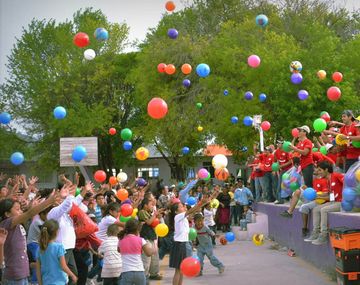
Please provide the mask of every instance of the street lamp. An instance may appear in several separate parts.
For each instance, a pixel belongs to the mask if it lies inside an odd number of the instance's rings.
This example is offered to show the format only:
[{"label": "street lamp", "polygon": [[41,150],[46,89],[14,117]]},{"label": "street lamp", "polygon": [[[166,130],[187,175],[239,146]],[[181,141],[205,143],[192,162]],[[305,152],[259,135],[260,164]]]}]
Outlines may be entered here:
[{"label": "street lamp", "polygon": [[263,153],[264,149],[264,142],[263,131],[261,127],[262,117],[262,115],[254,115],[253,118],[253,125],[255,129],[259,130],[260,140],[260,149]]}]

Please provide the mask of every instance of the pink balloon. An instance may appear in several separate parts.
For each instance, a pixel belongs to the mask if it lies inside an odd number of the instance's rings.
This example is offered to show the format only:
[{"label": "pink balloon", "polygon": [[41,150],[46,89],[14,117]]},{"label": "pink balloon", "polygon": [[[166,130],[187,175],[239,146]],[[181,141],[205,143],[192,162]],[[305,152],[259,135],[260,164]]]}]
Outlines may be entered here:
[{"label": "pink balloon", "polygon": [[248,57],[248,65],[253,68],[257,68],[260,64],[261,60],[259,56],[255,55],[252,55]]},{"label": "pink balloon", "polygon": [[293,128],[291,132],[292,136],[296,138],[296,136],[297,138],[299,134],[299,130],[297,128]]},{"label": "pink balloon", "polygon": [[168,111],[168,107],[166,103],[163,99],[155,97],[156,98],[151,99],[151,100],[148,104],[147,110],[150,117],[151,117],[154,119],[160,119],[164,117],[165,117]]},{"label": "pink balloon", "polygon": [[198,172],[198,176],[200,179],[204,179],[207,178],[209,173],[208,172],[205,168],[201,168]]},{"label": "pink balloon", "polygon": [[330,87],[327,91],[327,96],[330,101],[336,101],[340,99],[341,95],[341,90],[337,87],[334,86]]},{"label": "pink balloon", "polygon": [[267,131],[269,130],[271,126],[270,122],[266,121],[263,121],[261,124],[261,126],[262,130]]}]

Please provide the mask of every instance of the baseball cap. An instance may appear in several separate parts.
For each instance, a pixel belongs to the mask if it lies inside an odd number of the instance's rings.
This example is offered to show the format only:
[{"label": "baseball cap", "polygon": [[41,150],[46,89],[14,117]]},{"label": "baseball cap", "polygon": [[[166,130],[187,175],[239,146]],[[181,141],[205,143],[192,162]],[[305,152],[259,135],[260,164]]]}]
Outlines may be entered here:
[{"label": "baseball cap", "polygon": [[329,143],[328,142],[325,146],[326,150],[329,151],[334,145]]},{"label": "baseball cap", "polygon": [[306,125],[296,128],[299,130],[303,130],[309,134],[310,132],[310,128]]},{"label": "baseball cap", "polygon": [[176,187],[173,183],[169,188],[171,189]]},{"label": "baseball cap", "polygon": [[350,110],[344,110],[342,113],[342,114],[352,118],[354,121],[355,119],[353,112]]}]

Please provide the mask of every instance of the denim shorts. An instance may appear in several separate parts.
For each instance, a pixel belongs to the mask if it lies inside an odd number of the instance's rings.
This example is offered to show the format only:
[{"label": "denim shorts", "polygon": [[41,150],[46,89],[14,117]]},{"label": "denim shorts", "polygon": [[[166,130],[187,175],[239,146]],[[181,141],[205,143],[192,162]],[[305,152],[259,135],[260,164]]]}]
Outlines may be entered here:
[{"label": "denim shorts", "polygon": [[28,285],[29,283],[28,284],[28,279],[26,278],[23,279],[13,280],[4,279],[3,282],[4,285]]}]

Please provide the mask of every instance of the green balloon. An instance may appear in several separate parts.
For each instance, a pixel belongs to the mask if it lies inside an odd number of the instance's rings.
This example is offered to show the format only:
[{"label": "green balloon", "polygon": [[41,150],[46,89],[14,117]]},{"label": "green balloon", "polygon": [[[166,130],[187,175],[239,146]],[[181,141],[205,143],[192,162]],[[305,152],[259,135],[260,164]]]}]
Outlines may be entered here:
[{"label": "green balloon", "polygon": [[124,222],[125,223],[133,217],[130,216],[126,217],[122,216],[120,216],[120,222]]},{"label": "green balloon", "polygon": [[318,152],[318,148],[314,147],[312,150],[312,152]]},{"label": "green balloon", "polygon": [[321,118],[317,118],[319,119],[316,119],[313,123],[314,130],[317,132],[321,132],[325,130],[327,126],[327,124],[325,120]]},{"label": "green balloon", "polygon": [[208,175],[204,180],[205,181],[209,181],[211,178],[211,176],[209,172]]},{"label": "green balloon", "polygon": [[284,141],[282,148],[285,152],[289,152],[292,150],[290,148],[291,142],[287,141]]},{"label": "green balloon", "polygon": [[81,192],[81,188],[76,188],[75,196],[78,196]]},{"label": "green balloon", "polygon": [[192,241],[196,239],[197,235],[197,233],[195,229],[194,228],[190,228],[189,235],[189,240]]},{"label": "green balloon", "polygon": [[295,190],[299,189],[300,185],[296,182],[291,182],[289,187],[291,187],[289,188],[293,191],[297,191]]},{"label": "green balloon", "polygon": [[203,103],[196,103],[196,107],[199,109],[201,109],[203,107],[202,104]]},{"label": "green balloon", "polygon": [[320,148],[320,152],[324,155],[328,154],[327,153],[326,147],[325,146],[321,146]]},{"label": "green balloon", "polygon": [[126,129],[121,130],[121,138],[126,141],[131,140],[132,136],[132,131],[128,128],[124,128]]},{"label": "green balloon", "polygon": [[272,164],[272,171],[279,171],[280,167],[279,163],[277,162],[276,162]]},{"label": "green balloon", "polygon": [[328,113],[327,111],[323,111],[320,113],[320,117],[325,114],[329,114]]},{"label": "green balloon", "polygon": [[360,148],[360,141],[352,141],[352,145],[356,148]]},{"label": "green balloon", "polygon": [[288,173],[284,173],[282,176],[282,181],[288,180],[290,178],[290,174]]}]

